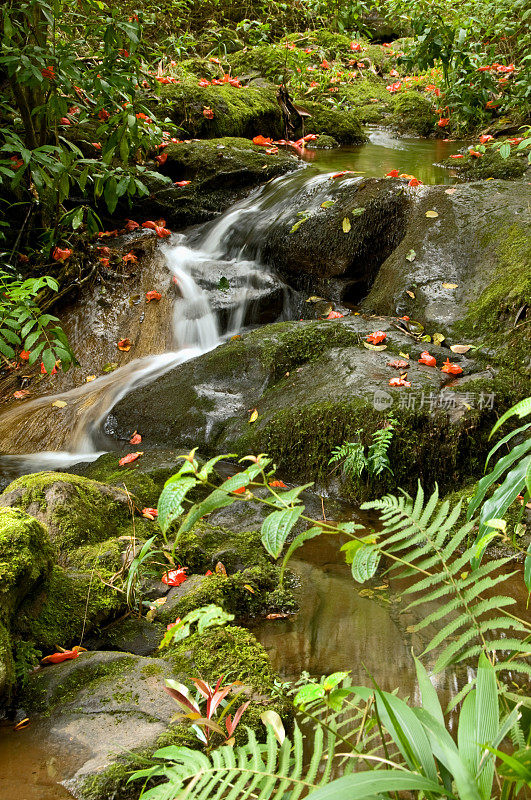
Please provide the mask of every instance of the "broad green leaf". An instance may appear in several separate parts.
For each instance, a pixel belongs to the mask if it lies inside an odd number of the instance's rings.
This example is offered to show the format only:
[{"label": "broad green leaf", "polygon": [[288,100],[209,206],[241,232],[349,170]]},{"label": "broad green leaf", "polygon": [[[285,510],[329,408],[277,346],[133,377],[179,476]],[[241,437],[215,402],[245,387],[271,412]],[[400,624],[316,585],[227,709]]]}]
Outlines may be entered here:
[{"label": "broad green leaf", "polygon": [[381,554],[377,547],[369,544],[367,545],[364,544],[354,553],[351,567],[352,575],[355,581],[359,583],[364,583],[375,575],[381,558]]},{"label": "broad green leaf", "polygon": [[264,546],[268,553],[275,559],[279,557],[282,551],[285,542],[295,524],[304,510],[302,506],[297,506],[293,508],[271,513],[263,522],[261,530],[261,539]]},{"label": "broad green leaf", "polygon": [[185,476],[178,481],[165,486],[159,498],[157,509],[158,509],[158,521],[162,531],[165,533],[174,520],[182,514],[183,510],[182,502],[190,489],[197,485],[198,481],[195,477]]},{"label": "broad green leaf", "polygon": [[[451,797],[453,795],[439,784],[415,773],[404,770],[389,769],[385,770],[360,772],[344,776],[329,783],[309,793],[308,797],[312,800],[368,800],[385,793],[412,791],[433,792],[439,795]],[[479,795],[475,796],[462,796],[460,800],[479,800]]]},{"label": "broad green leaf", "polygon": [[528,397],[519,402],[502,415],[502,416],[493,427],[489,436],[489,440],[494,434],[504,423],[508,419],[516,415],[521,419],[531,414],[531,397]]},{"label": "broad green leaf", "polygon": [[290,558],[293,554],[304,542],[322,534],[323,532],[322,528],[314,526],[301,533],[291,542],[282,562],[279,579],[280,584],[282,585],[285,570]]}]

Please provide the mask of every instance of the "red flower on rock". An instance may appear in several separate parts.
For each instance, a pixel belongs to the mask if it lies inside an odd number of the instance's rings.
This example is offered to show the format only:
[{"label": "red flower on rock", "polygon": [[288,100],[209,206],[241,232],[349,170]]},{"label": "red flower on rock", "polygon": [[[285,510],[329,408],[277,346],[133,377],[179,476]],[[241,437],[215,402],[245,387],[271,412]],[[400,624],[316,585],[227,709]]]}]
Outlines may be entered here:
[{"label": "red flower on rock", "polygon": [[426,365],[432,367],[436,367],[436,358],[428,353],[430,352],[426,351],[426,350],[421,353],[421,357],[419,358],[418,363]]},{"label": "red flower on rock", "polygon": [[182,583],[187,579],[186,572],[187,568],[179,567],[176,569],[170,570],[162,575],[161,580],[164,583],[170,586],[178,586]]},{"label": "red flower on rock", "polygon": [[385,340],[387,336],[386,332],[379,331],[375,331],[367,337],[367,342],[374,344],[378,344]]}]

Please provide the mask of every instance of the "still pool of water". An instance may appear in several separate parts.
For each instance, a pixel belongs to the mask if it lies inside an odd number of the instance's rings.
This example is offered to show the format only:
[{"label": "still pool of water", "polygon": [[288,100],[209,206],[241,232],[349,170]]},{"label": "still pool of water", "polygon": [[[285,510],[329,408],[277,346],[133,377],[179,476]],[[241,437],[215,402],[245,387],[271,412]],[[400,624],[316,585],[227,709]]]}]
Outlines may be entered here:
[{"label": "still pool of water", "polygon": [[463,142],[435,139],[399,138],[382,129],[375,129],[369,132],[369,142],[358,146],[346,146],[331,150],[305,150],[303,157],[317,170],[321,172],[352,170],[361,176],[382,178],[389,171],[399,169],[401,173],[411,174],[426,184],[450,184],[455,182],[456,171],[436,165],[462,148]]}]

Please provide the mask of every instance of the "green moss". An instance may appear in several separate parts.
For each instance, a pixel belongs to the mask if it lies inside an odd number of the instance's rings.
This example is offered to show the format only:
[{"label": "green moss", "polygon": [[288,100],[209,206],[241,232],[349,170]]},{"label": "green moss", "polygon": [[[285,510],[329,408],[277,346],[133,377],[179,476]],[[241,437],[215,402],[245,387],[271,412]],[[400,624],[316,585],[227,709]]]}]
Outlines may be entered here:
[{"label": "green moss", "polygon": [[466,151],[462,160],[446,159],[444,165],[457,171],[460,178],[469,181],[482,180],[490,178],[499,179],[518,179],[522,177],[529,166],[525,157],[520,157],[513,152],[506,160],[499,155],[499,150],[490,149],[480,158],[472,156]]},{"label": "green moss", "polygon": [[11,614],[26,594],[32,589],[36,582],[44,578],[50,571],[54,552],[46,530],[38,521],[18,509],[0,508],[0,620],[7,622]]},{"label": "green moss", "polygon": [[[485,343],[492,348],[492,356],[508,373],[508,386],[513,386],[515,375],[519,374],[528,380],[530,367],[529,356],[531,345],[531,332],[528,319],[525,315],[519,319],[520,324],[514,325],[515,315],[524,307],[531,308],[531,272],[528,267],[531,262],[531,241],[528,231],[518,223],[512,223],[503,232],[488,233],[482,245],[487,249],[491,241],[495,248],[499,266],[494,279],[470,306],[464,320],[456,324],[456,329],[462,336],[482,336]],[[501,390],[506,381],[499,381]],[[529,393],[524,384],[522,393]]]},{"label": "green moss", "polygon": [[311,114],[310,118],[305,120],[304,129],[306,133],[326,134],[331,135],[341,144],[359,144],[364,142],[367,138],[363,132],[359,118],[354,111],[348,111],[314,102],[305,102],[305,108]]},{"label": "green moss", "polygon": [[252,342],[253,338],[260,339],[263,347],[261,354],[261,360],[265,367],[271,369],[273,380],[278,380],[287,372],[292,370],[301,364],[318,360],[328,349],[336,347],[348,347],[360,345],[362,339],[358,333],[344,326],[329,322],[317,321],[307,321],[302,325],[294,327],[292,323],[279,323],[269,326],[268,331],[270,338],[251,333],[248,338]]},{"label": "green moss", "polygon": [[394,127],[401,132],[410,132],[420,136],[428,136],[436,131],[436,126],[437,118],[434,111],[432,103],[428,98],[417,92],[413,91],[405,91],[395,95],[393,102],[394,110],[391,120]]},{"label": "green moss", "polygon": [[[274,89],[245,87],[240,89],[227,85],[208,87],[200,87],[195,83],[182,83],[177,85],[170,85],[162,88],[160,114],[166,114],[183,130],[183,138],[245,137],[250,138],[265,131],[268,136],[279,137],[282,132],[282,120]],[[204,107],[210,107],[214,114],[213,119],[207,119],[203,114]]]},{"label": "green moss", "polygon": [[333,149],[338,147],[339,145],[338,141],[332,136],[324,134],[322,133],[316,141],[308,143],[307,148],[320,150],[327,149]]},{"label": "green moss", "polygon": [[125,757],[105,768],[103,772],[93,775],[83,780],[80,789],[82,800],[108,800],[112,798],[120,798],[120,800],[138,800],[142,789],[143,782],[128,783],[130,776],[134,771],[151,766],[152,762],[148,760],[152,754],[148,751],[143,749],[140,753]]},{"label": "green moss", "polygon": [[[374,479],[359,478],[346,485],[345,491],[353,500],[361,501],[400,487],[414,492],[418,478],[427,488],[438,482],[443,491],[452,486],[457,476],[475,475],[481,469],[487,449],[487,435],[494,418],[471,409],[461,423],[451,423],[445,413],[411,411],[394,409],[398,420],[398,432],[393,439],[389,452],[394,475],[386,474]],[[374,408],[370,397],[353,399],[338,398],[337,402],[319,402],[281,410],[262,425],[255,423],[251,430],[237,441],[235,449],[240,453],[267,452],[292,480],[317,479],[325,477],[332,472],[328,463],[332,449],[346,441],[356,440],[358,430],[362,429],[362,441],[367,447],[371,442],[371,435],[382,423],[382,414]]]},{"label": "green moss", "polygon": [[15,681],[15,668],[12,650],[11,639],[10,635],[7,629],[0,620],[0,712],[2,709],[2,701],[4,698],[9,700],[10,694]]},{"label": "green moss", "polygon": [[72,547],[104,541],[109,538],[109,534],[113,528],[118,532],[120,528],[130,523],[131,514],[125,493],[120,494],[97,482],[80,476],[55,472],[41,472],[20,477],[11,483],[4,492],[4,496],[12,495],[14,505],[25,510],[37,506],[45,520],[51,537],[59,550],[67,553]]},{"label": "green moss", "polygon": [[[88,572],[95,569],[98,574],[107,573],[114,573],[120,569],[123,565],[122,556],[127,547],[127,542],[114,537],[102,542],[92,545],[87,545],[73,549],[65,560],[69,569],[84,572]],[[142,544],[143,540],[136,530],[136,539],[137,543]],[[122,535],[126,535],[125,528]],[[133,532],[131,529],[131,537]]]},{"label": "green moss", "polygon": [[[262,739],[265,731],[260,719],[260,714],[267,708],[272,708],[285,718],[290,715],[290,707],[286,701],[278,699],[271,700],[276,695],[275,682],[278,678],[272,668],[268,655],[249,630],[233,626],[229,626],[222,628],[215,628],[202,635],[195,634],[170,649],[168,657],[172,662],[177,672],[192,677],[200,677],[213,685],[222,675],[225,682],[240,681],[251,689],[253,699],[245,714],[242,724],[237,730],[237,744],[246,739],[244,725],[254,728]],[[260,694],[263,698],[257,698],[256,693]]]},{"label": "green moss", "polygon": [[122,489],[126,488],[129,493],[135,496],[143,507],[151,507],[155,506],[166,478],[169,477],[170,471],[166,470],[165,477],[161,478],[156,474],[146,474],[137,468],[117,468],[118,458],[115,453],[106,453],[94,463],[86,466],[83,473],[93,480]]},{"label": "green moss", "polygon": [[90,573],[71,574],[61,567],[56,566],[45,586],[26,598],[19,610],[12,628],[23,637],[30,638],[40,647],[47,651],[55,650],[58,645],[65,647],[79,643],[83,634],[87,635],[93,629],[126,608],[123,596],[104,584],[97,575]]},{"label": "green moss", "polygon": [[214,574],[206,577],[195,587],[188,591],[169,611],[162,606],[157,617],[164,623],[173,621],[176,616],[183,617],[193,609],[213,603],[239,618],[243,618],[278,610],[296,610],[296,604],[289,590],[278,593],[279,568],[272,564],[263,564],[259,566],[252,566],[230,575]]},{"label": "green moss", "polygon": [[243,566],[266,566],[270,563],[262,546],[259,531],[239,532],[230,531],[226,528],[213,526],[203,522],[195,526],[193,530],[183,535],[179,539],[177,551],[179,560],[193,573],[203,573],[209,569],[214,569],[216,563],[221,559],[230,574]]}]

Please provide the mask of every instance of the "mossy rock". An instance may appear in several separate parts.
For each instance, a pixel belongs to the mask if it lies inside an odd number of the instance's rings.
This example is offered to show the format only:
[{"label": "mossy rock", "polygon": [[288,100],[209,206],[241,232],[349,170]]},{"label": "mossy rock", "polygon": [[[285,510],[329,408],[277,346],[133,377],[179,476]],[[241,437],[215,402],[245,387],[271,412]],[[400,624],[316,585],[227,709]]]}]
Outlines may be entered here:
[{"label": "mossy rock", "polygon": [[[167,115],[183,131],[182,136],[188,138],[201,138],[240,137],[251,138],[260,133],[277,138],[282,134],[282,119],[274,88],[254,88],[250,87],[236,88],[226,84],[217,86],[199,87],[196,82],[184,83],[162,87],[158,112],[162,116]],[[211,120],[202,115],[205,107],[211,108],[214,115]]]},{"label": "mossy rock", "polygon": [[240,681],[250,688],[251,703],[236,733],[237,744],[241,744],[246,738],[244,725],[254,729],[263,741],[266,730],[260,720],[260,714],[267,709],[273,709],[286,720],[291,716],[290,707],[286,700],[280,699],[275,689],[276,674],[272,668],[268,655],[250,631],[236,626],[226,626],[222,628],[212,628],[202,635],[196,633],[169,649],[166,657],[173,665],[177,672],[194,677],[199,676],[213,685],[220,677],[224,676],[224,682]]},{"label": "mossy rock", "polygon": [[262,44],[252,47],[245,48],[235,53],[228,58],[233,73],[242,76],[258,74],[278,85],[296,74],[297,67],[304,68],[312,63],[312,56],[299,49],[292,51],[286,48],[285,43],[276,44]]},{"label": "mossy rock", "polygon": [[10,507],[22,509],[45,525],[52,541],[67,562],[70,551],[77,546],[102,542],[108,539],[111,532],[115,531],[116,535],[131,523],[131,511],[126,491],[79,476],[56,472],[42,472],[23,476],[12,482],[0,497],[0,507]]},{"label": "mossy rock", "polygon": [[499,155],[499,150],[488,149],[482,157],[474,157],[466,150],[463,159],[446,159],[442,164],[456,171],[462,180],[473,181],[492,178],[497,179],[513,180],[522,178],[529,166],[526,155],[518,155],[513,152],[508,158],[504,159]]},{"label": "mossy rock", "polygon": [[38,582],[42,582],[49,574],[52,566],[54,553],[48,534],[44,526],[31,516],[18,509],[0,508],[0,621],[7,622],[20,603]]},{"label": "mossy rock", "polygon": [[0,713],[3,717],[6,710],[5,704],[9,702],[12,688],[15,682],[15,668],[10,635],[5,625],[0,620]]},{"label": "mossy rock", "polygon": [[333,149],[339,147],[339,142],[332,136],[323,134],[316,140],[307,144],[308,149],[315,149],[319,150],[328,149]]},{"label": "mossy rock", "polygon": [[12,624],[14,633],[26,640],[30,639],[39,647],[48,652],[56,651],[57,646],[67,647],[80,643],[82,637],[100,625],[124,611],[126,606],[124,595],[104,584],[98,576],[91,572],[71,573],[59,566],[55,566],[48,580],[27,596],[20,606]]},{"label": "mossy rock", "polygon": [[432,103],[428,98],[416,91],[405,91],[395,95],[393,102],[394,110],[390,122],[392,126],[402,133],[411,133],[420,136],[427,137],[434,134],[437,129],[436,125],[437,119]]},{"label": "mossy rock", "polygon": [[312,116],[305,119],[304,133],[311,133],[331,135],[341,144],[361,144],[367,140],[358,117],[354,111],[349,111],[311,101],[303,103],[305,108]]},{"label": "mossy rock", "polygon": [[148,179],[151,195],[140,202],[140,207],[151,215],[161,214],[172,225],[184,225],[205,221],[217,215],[239,199],[251,188],[298,167],[298,159],[290,153],[280,151],[276,154],[267,155],[262,147],[254,145],[248,138],[223,137],[170,145],[165,151],[168,157],[160,172],[174,181],[189,180],[190,184],[183,187],[165,183],[162,178]]}]

